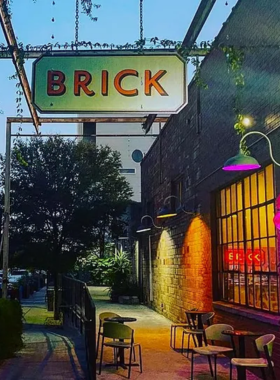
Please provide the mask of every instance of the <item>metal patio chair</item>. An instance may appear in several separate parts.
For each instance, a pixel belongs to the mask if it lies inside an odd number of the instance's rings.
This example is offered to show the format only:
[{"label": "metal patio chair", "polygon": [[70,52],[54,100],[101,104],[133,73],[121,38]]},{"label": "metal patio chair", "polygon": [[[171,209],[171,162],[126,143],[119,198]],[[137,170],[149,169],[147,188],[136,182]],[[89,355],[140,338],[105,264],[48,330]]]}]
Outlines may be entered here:
[{"label": "metal patio chair", "polygon": [[[142,374],[142,360],[141,345],[134,342],[134,330],[130,327],[126,325],[118,323],[110,322],[104,322],[103,327],[103,331],[101,349],[99,368],[99,374],[101,374],[102,362],[104,346],[113,348],[114,352],[118,349],[120,359],[121,361],[123,357],[123,362],[116,361],[117,370],[119,365],[126,368],[124,361],[124,350],[127,349],[129,350],[128,376],[129,379],[131,374],[132,360],[132,356],[134,348],[138,346],[139,360],[140,371]],[[105,341],[105,338],[110,338],[110,341]]]},{"label": "metal patio chair", "polygon": [[[171,324],[170,333],[170,347],[174,349],[176,349],[176,333],[178,328],[187,329],[185,328],[190,328],[190,325],[188,321],[184,322],[186,323],[177,323]],[[195,311],[199,309],[193,308],[195,309],[191,309],[191,311]]]},{"label": "metal patio chair", "polygon": [[239,367],[254,368],[258,368],[261,370],[263,379],[266,380],[265,368],[268,368],[272,378],[276,380],[274,369],[274,364],[272,360],[271,360],[273,345],[275,339],[275,335],[271,334],[267,334],[261,336],[255,340],[255,345],[256,351],[258,355],[258,358],[232,358],[230,365],[230,380],[232,380],[232,369],[233,365]]},{"label": "metal patio chair", "polygon": [[99,345],[100,341],[100,336],[104,335],[103,334],[103,325],[105,321],[105,317],[106,318],[120,317],[121,316],[117,314],[112,312],[104,312],[99,314],[99,325],[97,341],[96,352],[96,358],[98,358]]},{"label": "metal patio chair", "polygon": [[[190,339],[192,337],[195,347],[200,346],[197,342],[197,336],[204,336],[205,329],[197,329],[195,324],[190,324],[188,328],[184,329],[183,328],[182,339],[181,353],[184,354],[184,338],[187,333],[188,335],[187,353],[187,357],[189,357]],[[203,325],[207,325],[210,326],[212,320],[215,314],[214,312],[210,312],[205,314],[201,317]]]},{"label": "metal patio chair", "polygon": [[[235,330],[231,325],[223,324],[213,324],[204,330],[205,334],[205,338],[206,346],[193,348],[192,352],[191,361],[191,379],[193,379],[194,359],[194,354],[198,354],[202,355],[207,356],[209,364],[210,371],[212,376],[216,380],[217,378],[217,355],[229,353],[234,351],[233,348],[218,345],[214,345],[215,342],[226,342],[231,344],[231,338],[228,336],[221,333],[225,330]],[[214,375],[213,372],[211,361],[211,356],[215,357],[214,358]],[[211,341],[212,344],[208,344],[207,341]]]}]

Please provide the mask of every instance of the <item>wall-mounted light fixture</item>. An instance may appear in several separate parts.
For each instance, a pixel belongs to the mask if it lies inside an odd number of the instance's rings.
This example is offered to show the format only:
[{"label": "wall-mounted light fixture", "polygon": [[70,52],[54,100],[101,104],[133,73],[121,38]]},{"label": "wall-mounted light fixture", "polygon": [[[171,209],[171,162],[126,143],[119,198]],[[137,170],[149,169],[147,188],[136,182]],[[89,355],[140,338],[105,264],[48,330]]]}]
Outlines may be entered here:
[{"label": "wall-mounted light fixture", "polygon": [[270,139],[263,133],[258,131],[253,131],[246,133],[241,139],[239,145],[239,153],[235,156],[228,159],[225,163],[223,167],[223,170],[228,171],[237,171],[252,170],[260,168],[261,166],[257,160],[253,157],[249,155],[245,155],[243,150],[242,149],[242,143],[246,137],[252,134],[256,134],[260,135],[265,138],[268,142],[269,148],[269,152],[271,159],[275,165],[280,166],[280,162],[279,164],[274,158],[272,152],[272,148]]},{"label": "wall-mounted light fixture", "polygon": [[[251,131],[244,135],[241,139],[239,145],[239,153],[235,156],[227,160],[223,166],[223,170],[228,171],[239,171],[252,170],[260,168],[261,166],[255,158],[249,155],[245,155],[242,149],[242,143],[246,137],[252,134],[256,134],[260,135],[266,139],[268,143],[269,147],[269,152],[271,159],[275,165],[280,166],[280,163],[276,161],[273,155],[272,151],[272,147],[270,139],[264,133],[257,131]],[[276,213],[273,219],[274,224],[277,229],[280,230],[280,196],[277,197],[276,204]]]},{"label": "wall-mounted light fixture", "polygon": [[180,204],[179,208],[174,212],[175,211],[171,211],[171,209],[167,206],[166,201],[171,198],[175,198],[180,200],[179,197],[178,197],[174,195],[170,195],[164,199],[163,205],[159,210],[157,214],[157,218],[164,219],[162,218],[167,218],[175,216],[179,213],[178,212],[182,211],[187,214],[194,214],[194,212],[186,211],[185,211],[183,206]]},{"label": "wall-mounted light fixture", "polygon": [[[142,216],[140,224],[136,231],[138,233],[147,232],[145,231],[149,231],[152,229],[152,225],[153,226],[158,229],[162,229],[162,227],[155,225],[153,218],[149,215],[145,215],[143,216]],[[143,220],[146,218],[152,219],[151,220],[151,224],[146,226],[143,224]]]}]

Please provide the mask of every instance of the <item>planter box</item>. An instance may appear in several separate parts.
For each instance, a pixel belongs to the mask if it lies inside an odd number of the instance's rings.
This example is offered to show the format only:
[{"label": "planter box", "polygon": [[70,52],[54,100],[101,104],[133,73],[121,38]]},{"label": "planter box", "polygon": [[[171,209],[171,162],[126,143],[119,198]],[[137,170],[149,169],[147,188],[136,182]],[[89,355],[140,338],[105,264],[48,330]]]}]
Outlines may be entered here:
[{"label": "planter box", "polygon": [[118,300],[120,304],[139,304],[139,298],[136,296],[119,296]]}]

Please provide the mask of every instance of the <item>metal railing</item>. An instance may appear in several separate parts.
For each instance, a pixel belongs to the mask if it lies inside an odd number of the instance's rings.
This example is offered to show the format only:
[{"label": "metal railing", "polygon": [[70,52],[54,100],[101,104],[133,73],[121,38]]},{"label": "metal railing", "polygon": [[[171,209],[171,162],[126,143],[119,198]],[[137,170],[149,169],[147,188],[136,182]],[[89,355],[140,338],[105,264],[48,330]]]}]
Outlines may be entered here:
[{"label": "metal railing", "polygon": [[61,279],[61,287],[62,291],[61,298],[61,309],[63,313],[63,323],[67,323],[67,321],[71,321],[71,324],[80,329],[80,332],[85,336],[86,356],[89,375],[91,380],[96,380],[96,308],[88,289],[86,283],[69,277],[63,276]]}]

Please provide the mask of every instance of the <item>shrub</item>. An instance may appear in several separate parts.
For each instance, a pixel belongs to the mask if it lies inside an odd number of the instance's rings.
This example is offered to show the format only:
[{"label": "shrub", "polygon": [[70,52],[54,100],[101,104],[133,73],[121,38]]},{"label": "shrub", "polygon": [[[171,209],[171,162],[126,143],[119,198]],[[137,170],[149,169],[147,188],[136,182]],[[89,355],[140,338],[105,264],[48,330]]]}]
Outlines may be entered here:
[{"label": "shrub", "polygon": [[16,301],[1,298],[0,301],[0,355],[0,359],[4,359],[13,356],[15,352],[19,351],[23,347],[22,334],[23,327],[22,320],[22,309],[20,303]]}]

